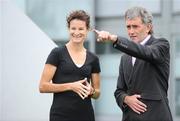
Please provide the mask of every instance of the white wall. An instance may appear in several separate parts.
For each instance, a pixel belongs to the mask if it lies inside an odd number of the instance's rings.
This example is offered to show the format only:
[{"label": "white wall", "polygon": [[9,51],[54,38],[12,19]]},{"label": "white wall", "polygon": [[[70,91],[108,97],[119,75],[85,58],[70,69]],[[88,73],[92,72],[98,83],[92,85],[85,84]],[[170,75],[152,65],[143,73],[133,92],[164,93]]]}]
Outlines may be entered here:
[{"label": "white wall", "polygon": [[1,18],[2,14],[2,0],[0,0],[0,117],[2,117],[2,100],[1,102],[2,96],[2,87],[1,89],[2,81],[2,16]]},{"label": "white wall", "polygon": [[51,98],[51,94],[39,94],[38,87],[39,81],[44,64],[47,57],[52,48],[56,46],[34,23],[25,15],[10,2],[7,0],[0,0],[0,121],[48,121],[49,111],[52,99]]}]

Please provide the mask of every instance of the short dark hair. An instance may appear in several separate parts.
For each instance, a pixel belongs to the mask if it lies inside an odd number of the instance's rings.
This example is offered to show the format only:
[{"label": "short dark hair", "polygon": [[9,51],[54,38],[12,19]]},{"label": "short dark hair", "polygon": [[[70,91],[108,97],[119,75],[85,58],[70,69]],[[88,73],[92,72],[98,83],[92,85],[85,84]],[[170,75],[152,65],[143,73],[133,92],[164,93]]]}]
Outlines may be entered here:
[{"label": "short dark hair", "polygon": [[67,18],[67,25],[69,29],[70,25],[70,22],[75,19],[81,20],[87,23],[86,24],[87,29],[91,28],[90,27],[90,16],[83,10],[75,10],[77,11],[72,11]]}]

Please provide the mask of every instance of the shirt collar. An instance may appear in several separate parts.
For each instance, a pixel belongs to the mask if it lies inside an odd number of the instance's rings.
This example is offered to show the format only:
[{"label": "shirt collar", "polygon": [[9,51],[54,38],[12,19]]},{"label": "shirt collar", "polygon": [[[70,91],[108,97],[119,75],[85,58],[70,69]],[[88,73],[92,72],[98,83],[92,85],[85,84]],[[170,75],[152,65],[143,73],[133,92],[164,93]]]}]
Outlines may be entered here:
[{"label": "shirt collar", "polygon": [[139,44],[144,45],[145,45],[146,42],[150,39],[151,35],[149,35]]}]

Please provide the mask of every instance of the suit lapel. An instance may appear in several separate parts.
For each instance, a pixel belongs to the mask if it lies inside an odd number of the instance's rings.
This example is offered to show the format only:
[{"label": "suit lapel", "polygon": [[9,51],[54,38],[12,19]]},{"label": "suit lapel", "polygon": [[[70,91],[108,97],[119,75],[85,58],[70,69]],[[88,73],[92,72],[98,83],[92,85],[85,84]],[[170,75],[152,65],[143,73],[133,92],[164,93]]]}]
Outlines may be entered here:
[{"label": "suit lapel", "polygon": [[[150,39],[144,44],[146,45],[151,45],[153,41],[155,38],[151,35]],[[138,64],[139,60],[137,57],[133,67],[134,68],[136,68]],[[135,69],[133,69],[133,70],[134,70]]]},{"label": "suit lapel", "polygon": [[146,45],[151,45],[153,41],[155,38],[151,35],[150,39],[144,44]]},{"label": "suit lapel", "polygon": [[129,74],[132,73],[133,66],[132,63],[132,57],[128,55],[127,56],[127,61],[126,59],[127,65],[126,64],[128,71]]},{"label": "suit lapel", "polygon": [[[134,76],[138,75],[134,72],[136,72],[136,69],[138,69],[140,65],[139,64],[140,62],[138,58],[136,58],[136,60],[134,64],[134,65],[133,67],[131,63],[130,66],[131,64],[131,71],[130,76],[128,80],[129,85],[131,85],[131,88],[129,88],[133,90],[134,88],[134,86],[136,82],[135,78],[136,80],[136,77]],[[151,45],[153,41],[154,37],[152,35],[151,38],[144,44],[147,45]],[[131,56],[127,57],[130,58],[131,58]],[[130,60],[130,59],[129,58],[129,60]],[[132,62],[132,61],[131,60],[131,62]]]},{"label": "suit lapel", "polygon": [[129,88],[131,87],[129,87],[131,84],[133,72],[132,60],[131,56],[127,55],[126,56],[125,62],[126,60],[125,64],[126,68],[125,72],[126,71],[125,73],[126,75],[126,83]]}]

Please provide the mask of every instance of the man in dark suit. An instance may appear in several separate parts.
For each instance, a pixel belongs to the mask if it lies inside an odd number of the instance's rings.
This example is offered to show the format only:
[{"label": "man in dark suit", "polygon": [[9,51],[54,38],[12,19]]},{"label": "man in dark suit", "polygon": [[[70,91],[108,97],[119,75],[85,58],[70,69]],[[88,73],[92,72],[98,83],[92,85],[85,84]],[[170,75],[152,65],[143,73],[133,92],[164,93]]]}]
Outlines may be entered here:
[{"label": "man in dark suit", "polygon": [[145,9],[141,7],[134,7],[127,10],[125,14],[125,20],[128,34],[131,40],[131,41],[125,38],[114,35],[106,31],[102,31],[94,30],[98,36],[98,41],[109,41],[113,42],[113,47],[125,53],[121,58],[119,69],[119,75],[117,84],[117,88],[114,94],[118,105],[121,109],[123,113],[123,121],[173,121],[172,116],[169,107],[167,95],[168,87],[169,72],[170,54],[170,47],[169,43],[166,39],[162,38],[157,39],[153,36],[152,15]]}]

